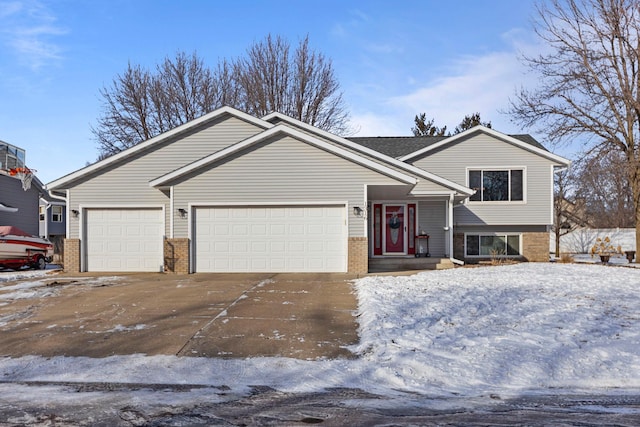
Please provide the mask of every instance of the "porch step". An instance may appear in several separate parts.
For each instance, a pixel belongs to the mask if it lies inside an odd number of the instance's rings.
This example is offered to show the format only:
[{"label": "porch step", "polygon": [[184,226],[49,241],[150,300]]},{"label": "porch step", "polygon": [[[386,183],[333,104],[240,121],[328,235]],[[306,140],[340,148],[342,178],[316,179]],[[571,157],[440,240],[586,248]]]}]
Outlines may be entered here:
[{"label": "porch step", "polygon": [[428,258],[422,257],[388,257],[386,258],[369,258],[369,273],[388,272],[414,270],[436,270],[452,268],[455,266],[454,265],[449,258],[429,257]]}]

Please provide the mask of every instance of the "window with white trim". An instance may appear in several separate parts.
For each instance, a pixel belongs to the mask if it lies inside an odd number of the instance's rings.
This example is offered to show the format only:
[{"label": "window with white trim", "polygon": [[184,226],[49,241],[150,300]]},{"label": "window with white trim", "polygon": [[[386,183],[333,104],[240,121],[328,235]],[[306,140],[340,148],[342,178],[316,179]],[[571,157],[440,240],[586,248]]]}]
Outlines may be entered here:
[{"label": "window with white trim", "polygon": [[39,207],[39,221],[43,222],[45,219],[45,217],[46,207],[41,205]]},{"label": "window with white trim", "polygon": [[485,169],[470,169],[468,172],[468,186],[477,192],[469,198],[470,201],[485,202],[511,202],[515,201],[520,202],[524,200],[524,169],[514,169],[493,170]]},{"label": "window with white trim", "polygon": [[513,256],[517,256],[521,255],[521,234],[465,234],[465,255],[469,257]]},{"label": "window with white trim", "polygon": [[51,211],[51,216],[52,222],[56,222],[57,223],[62,222],[62,218],[63,208],[62,206],[52,206]]}]

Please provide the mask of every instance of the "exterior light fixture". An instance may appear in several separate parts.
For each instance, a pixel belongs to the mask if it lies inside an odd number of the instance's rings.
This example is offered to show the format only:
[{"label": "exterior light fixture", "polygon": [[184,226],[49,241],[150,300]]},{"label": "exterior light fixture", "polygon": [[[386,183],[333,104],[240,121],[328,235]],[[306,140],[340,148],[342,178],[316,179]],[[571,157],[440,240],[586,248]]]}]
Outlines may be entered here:
[{"label": "exterior light fixture", "polygon": [[73,214],[74,218],[78,218],[79,214],[79,211],[75,209],[72,209],[71,212]]},{"label": "exterior light fixture", "polygon": [[355,216],[362,217],[364,212],[362,208],[358,206],[354,206],[353,209],[353,213]]},{"label": "exterior light fixture", "polygon": [[178,211],[181,218],[187,218],[187,210],[182,208],[179,208]]}]

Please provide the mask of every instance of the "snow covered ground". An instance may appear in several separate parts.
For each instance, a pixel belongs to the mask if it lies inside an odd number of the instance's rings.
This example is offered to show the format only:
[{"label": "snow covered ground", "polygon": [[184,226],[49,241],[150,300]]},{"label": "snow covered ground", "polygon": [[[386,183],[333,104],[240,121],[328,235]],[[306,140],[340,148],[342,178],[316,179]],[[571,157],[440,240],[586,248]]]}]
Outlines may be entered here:
[{"label": "snow covered ground", "polygon": [[[367,277],[354,282],[359,301],[360,343],[352,349],[360,357],[352,360],[301,360],[281,358],[223,359],[137,355],[110,357],[102,359],[53,357],[0,358],[0,395],[11,405],[77,404],[116,398],[118,391],[81,393],[57,383],[89,382],[223,386],[226,392],[212,395],[211,389],[194,387],[188,392],[162,393],[144,387],[128,391],[125,398],[133,405],[193,405],[214,399],[223,400],[248,393],[255,384],[288,392],[316,392],[335,387],[355,388],[389,397],[389,403],[377,400],[375,405],[396,405],[400,402],[425,402],[453,396],[463,396],[468,401],[487,395],[518,396],[533,394],[636,394],[640,392],[640,269],[586,264],[526,263],[512,265],[435,271],[401,277]],[[45,272],[26,272],[30,280],[18,286],[11,281],[13,273],[0,273],[0,288],[13,285],[12,298],[47,298],[47,293],[36,293]],[[52,382],[49,387],[29,387],[30,382]]]}]

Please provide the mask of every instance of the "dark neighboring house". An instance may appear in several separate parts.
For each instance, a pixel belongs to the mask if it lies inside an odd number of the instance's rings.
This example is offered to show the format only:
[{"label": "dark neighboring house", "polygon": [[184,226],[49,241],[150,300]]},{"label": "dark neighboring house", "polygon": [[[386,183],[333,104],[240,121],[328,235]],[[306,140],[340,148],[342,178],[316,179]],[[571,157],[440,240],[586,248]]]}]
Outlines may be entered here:
[{"label": "dark neighboring house", "polygon": [[21,179],[15,171],[26,167],[25,160],[25,150],[0,140],[0,225],[8,225],[17,227],[32,235],[41,235],[39,224],[39,207],[40,199],[46,192],[42,183],[34,176],[28,189],[24,190]]}]

